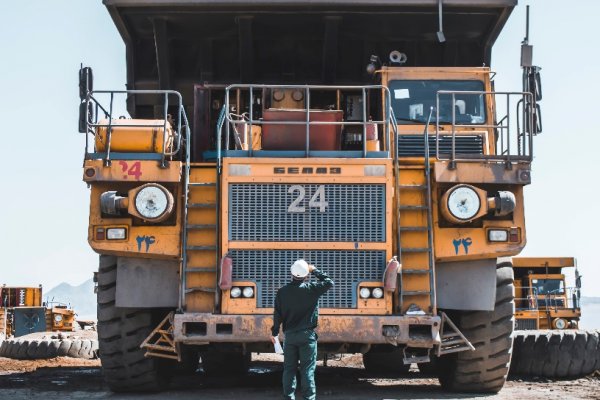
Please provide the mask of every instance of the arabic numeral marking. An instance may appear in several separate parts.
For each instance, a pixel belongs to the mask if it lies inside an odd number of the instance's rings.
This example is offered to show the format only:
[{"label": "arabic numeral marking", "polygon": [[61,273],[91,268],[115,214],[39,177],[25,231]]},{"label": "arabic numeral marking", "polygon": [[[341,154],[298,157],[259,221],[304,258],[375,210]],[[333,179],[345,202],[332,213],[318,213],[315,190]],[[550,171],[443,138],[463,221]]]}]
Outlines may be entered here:
[{"label": "arabic numeral marking", "polygon": [[[291,194],[298,192],[298,197],[294,199],[292,203],[288,206],[288,212],[293,213],[306,213],[306,207],[300,205],[304,200],[306,196],[306,190],[303,186],[299,185],[293,185],[288,189],[288,193]],[[320,213],[325,213],[328,206],[325,196],[325,189],[324,185],[320,185],[312,196],[309,201],[309,207],[318,208]]]}]

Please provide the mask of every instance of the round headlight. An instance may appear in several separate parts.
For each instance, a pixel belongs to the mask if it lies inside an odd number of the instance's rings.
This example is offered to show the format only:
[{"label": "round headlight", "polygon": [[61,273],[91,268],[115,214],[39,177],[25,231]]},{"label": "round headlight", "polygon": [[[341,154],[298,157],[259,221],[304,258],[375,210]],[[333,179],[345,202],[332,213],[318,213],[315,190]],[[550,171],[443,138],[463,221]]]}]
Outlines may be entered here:
[{"label": "round headlight", "polygon": [[561,318],[558,318],[554,320],[554,327],[557,329],[565,329],[567,325],[567,321]]},{"label": "round headlight", "polygon": [[372,291],[372,296],[377,299],[379,299],[383,297],[383,290],[380,288],[374,288]]},{"label": "round headlight", "polygon": [[63,318],[63,316],[59,314],[56,314],[54,317],[54,319],[55,323],[59,323],[62,322]]},{"label": "round headlight", "polygon": [[254,293],[254,289],[251,287],[245,287],[242,292],[244,298],[249,298],[253,297]]},{"label": "round headlight", "polygon": [[230,296],[233,298],[238,298],[241,296],[242,292],[240,288],[238,287],[232,287],[230,291]]},{"label": "round headlight", "polygon": [[137,212],[145,219],[156,221],[161,220],[167,216],[172,209],[173,203],[173,198],[169,191],[160,185],[152,184],[148,184],[143,187],[138,192],[135,198],[135,207]]},{"label": "round headlight", "polygon": [[364,299],[366,299],[370,297],[371,293],[370,289],[366,288],[361,288],[359,292],[360,297]]},{"label": "round headlight", "polygon": [[460,220],[467,221],[471,219],[477,215],[481,206],[481,202],[477,192],[468,186],[461,185],[453,188],[447,199],[447,207],[452,216]]}]

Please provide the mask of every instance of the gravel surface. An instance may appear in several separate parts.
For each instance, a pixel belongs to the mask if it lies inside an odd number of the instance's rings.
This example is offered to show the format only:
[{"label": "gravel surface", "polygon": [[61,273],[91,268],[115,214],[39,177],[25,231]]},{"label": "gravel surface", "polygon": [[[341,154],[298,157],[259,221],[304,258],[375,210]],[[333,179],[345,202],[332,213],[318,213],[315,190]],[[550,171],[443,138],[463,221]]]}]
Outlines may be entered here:
[{"label": "gravel surface", "polygon": [[[281,356],[271,355],[254,355],[250,374],[239,378],[206,378],[200,368],[193,376],[176,378],[168,392],[145,395],[141,394],[125,395],[112,394],[104,385],[99,361],[62,358],[47,360],[23,361],[0,358],[0,398],[13,400],[39,398],[46,400],[61,399],[170,399],[261,400],[280,399]],[[378,399],[385,400],[408,399],[452,399],[475,398],[515,400],[543,399],[600,399],[600,374],[572,381],[530,380],[510,380],[498,395],[449,394],[442,391],[436,378],[421,375],[413,368],[406,377],[376,377],[368,375],[362,368],[360,356],[346,356],[336,360],[330,360],[326,368],[321,361],[317,370],[318,398],[328,400],[366,400]]]}]

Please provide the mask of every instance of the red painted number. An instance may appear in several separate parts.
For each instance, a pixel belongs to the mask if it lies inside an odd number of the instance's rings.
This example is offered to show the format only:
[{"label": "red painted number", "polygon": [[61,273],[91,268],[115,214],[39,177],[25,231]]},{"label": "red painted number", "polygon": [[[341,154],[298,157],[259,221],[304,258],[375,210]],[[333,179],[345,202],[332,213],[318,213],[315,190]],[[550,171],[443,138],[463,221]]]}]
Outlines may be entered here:
[{"label": "red painted number", "polygon": [[141,166],[141,162],[138,161],[133,163],[130,168],[129,165],[126,161],[119,161],[119,165],[121,166],[123,174],[123,179],[128,179],[129,176],[133,176],[136,180],[140,180],[141,174],[142,176]]}]

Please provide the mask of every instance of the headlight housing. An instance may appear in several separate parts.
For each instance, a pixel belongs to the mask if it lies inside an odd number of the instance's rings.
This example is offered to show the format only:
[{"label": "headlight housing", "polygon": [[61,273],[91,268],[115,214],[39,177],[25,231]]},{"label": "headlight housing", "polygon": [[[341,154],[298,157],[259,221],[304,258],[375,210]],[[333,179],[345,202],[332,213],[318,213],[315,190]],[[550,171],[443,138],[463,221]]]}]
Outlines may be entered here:
[{"label": "headlight housing", "polygon": [[487,199],[487,192],[473,186],[464,184],[460,184],[453,187],[446,191],[442,197],[441,202],[441,211],[444,217],[450,222],[458,224],[468,223],[484,215],[487,211],[486,203]]},{"label": "headlight housing", "polygon": [[130,199],[133,198],[129,205],[129,213],[151,222],[160,222],[168,218],[172,211],[174,202],[173,196],[166,188],[159,184],[151,183],[139,187],[129,192]]},{"label": "headlight housing", "polygon": [[60,324],[63,320],[63,316],[59,314],[55,314],[57,315],[54,315],[54,321],[56,324]]},{"label": "headlight housing", "polygon": [[362,287],[359,292],[359,296],[363,299],[366,299],[370,297],[371,296],[371,292],[369,288],[368,288]]},{"label": "headlight housing", "polygon": [[244,298],[252,298],[254,295],[254,288],[252,287],[244,287],[242,291],[242,294]]}]

